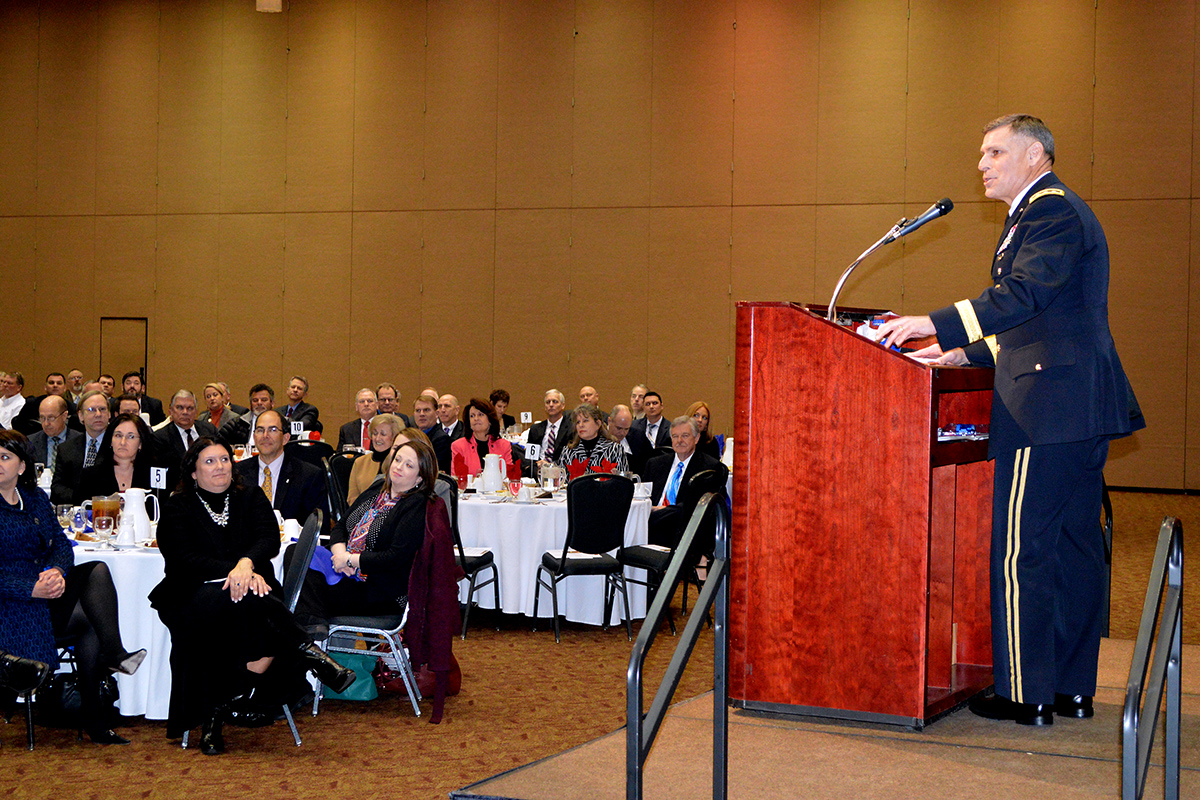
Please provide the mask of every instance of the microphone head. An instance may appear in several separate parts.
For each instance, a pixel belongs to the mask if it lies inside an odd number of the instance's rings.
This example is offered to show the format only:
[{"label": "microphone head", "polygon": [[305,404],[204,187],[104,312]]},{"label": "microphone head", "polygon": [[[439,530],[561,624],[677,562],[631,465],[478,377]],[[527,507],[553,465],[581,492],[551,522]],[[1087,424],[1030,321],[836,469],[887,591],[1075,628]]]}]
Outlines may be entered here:
[{"label": "microphone head", "polygon": [[938,201],[936,204],[940,211],[941,215],[948,214],[954,207],[953,203],[947,196]]}]

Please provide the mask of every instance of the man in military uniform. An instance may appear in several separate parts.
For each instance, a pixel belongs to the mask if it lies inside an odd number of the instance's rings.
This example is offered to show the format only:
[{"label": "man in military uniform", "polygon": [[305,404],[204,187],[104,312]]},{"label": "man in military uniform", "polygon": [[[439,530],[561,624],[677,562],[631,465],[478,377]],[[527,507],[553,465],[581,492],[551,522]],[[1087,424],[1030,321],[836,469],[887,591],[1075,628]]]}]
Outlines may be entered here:
[{"label": "man in military uniform", "polygon": [[938,364],[995,366],[988,456],[995,459],[991,561],[991,607],[995,696],[971,700],[970,709],[981,716],[1036,725],[1052,724],[1054,716],[1092,717],[1102,616],[1104,553],[1098,522],[1108,441],[1145,426],[1118,357],[1108,324],[1109,253],[1103,230],[1089,207],[1051,172],[1055,156],[1053,136],[1040,118],[1010,114],[986,125],[980,164],[986,196],[1010,206],[991,270],[992,286],[974,300],[963,300],[924,317],[895,317],[880,328],[880,341],[898,345],[911,338],[937,335],[937,344],[915,354],[936,356]]}]

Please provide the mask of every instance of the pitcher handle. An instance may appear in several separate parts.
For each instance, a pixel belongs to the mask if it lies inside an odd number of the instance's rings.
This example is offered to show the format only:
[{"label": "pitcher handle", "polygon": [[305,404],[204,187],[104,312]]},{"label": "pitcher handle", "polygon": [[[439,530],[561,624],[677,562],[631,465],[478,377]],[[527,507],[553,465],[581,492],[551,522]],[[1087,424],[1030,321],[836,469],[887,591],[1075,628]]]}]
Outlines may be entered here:
[{"label": "pitcher handle", "polygon": [[147,493],[147,499],[153,501],[154,514],[150,520],[151,524],[158,524],[160,517],[160,507],[158,497],[152,493]]}]

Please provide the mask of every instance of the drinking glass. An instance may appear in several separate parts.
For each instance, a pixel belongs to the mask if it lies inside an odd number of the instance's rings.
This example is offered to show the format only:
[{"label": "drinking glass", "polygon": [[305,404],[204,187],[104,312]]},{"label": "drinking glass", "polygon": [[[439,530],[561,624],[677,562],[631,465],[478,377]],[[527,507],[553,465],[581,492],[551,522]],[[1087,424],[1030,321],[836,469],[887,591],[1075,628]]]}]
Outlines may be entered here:
[{"label": "drinking glass", "polygon": [[69,504],[60,504],[55,506],[57,520],[60,526],[65,532],[70,529],[74,508]]},{"label": "drinking glass", "polygon": [[520,478],[510,479],[509,484],[510,491],[513,497],[518,498],[520,490],[522,486],[522,482]]},{"label": "drinking glass", "polygon": [[74,506],[70,524],[70,529],[73,536],[78,537],[78,535],[85,532],[87,527],[87,520],[86,513],[82,507]]},{"label": "drinking glass", "polygon": [[100,541],[102,549],[113,549],[111,538],[113,533],[114,517],[105,515],[103,516],[95,517],[94,522],[96,538]]}]

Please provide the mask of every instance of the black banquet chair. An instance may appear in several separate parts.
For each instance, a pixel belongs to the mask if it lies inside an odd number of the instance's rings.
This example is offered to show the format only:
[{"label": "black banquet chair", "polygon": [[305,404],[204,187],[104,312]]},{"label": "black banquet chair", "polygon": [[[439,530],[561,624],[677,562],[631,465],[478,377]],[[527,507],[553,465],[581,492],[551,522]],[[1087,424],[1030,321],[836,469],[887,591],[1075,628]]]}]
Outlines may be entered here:
[{"label": "black banquet chair", "polygon": [[[494,553],[489,549],[466,556],[462,542],[458,522],[458,483],[452,476],[440,472],[436,482],[435,492],[445,503],[449,514],[457,564],[463,570],[465,578],[469,581],[467,599],[460,638],[465,640],[468,627],[469,615],[472,601],[476,593],[489,585],[493,586],[495,608],[498,614],[501,610],[497,568],[495,564]],[[492,577],[482,583],[478,582],[480,573],[490,569]]]},{"label": "black banquet chair", "polygon": [[593,474],[580,475],[567,485],[568,530],[562,552],[548,551],[543,554],[536,576],[534,611],[535,631],[541,588],[549,590],[553,605],[553,622],[556,643],[561,641],[557,589],[559,583],[572,575],[605,575],[604,629],[607,628],[616,591],[620,591],[624,604],[624,621],[628,639],[632,639],[628,594],[622,565],[618,558],[608,554],[623,549],[625,527],[634,492],[634,482],[619,474]]}]

